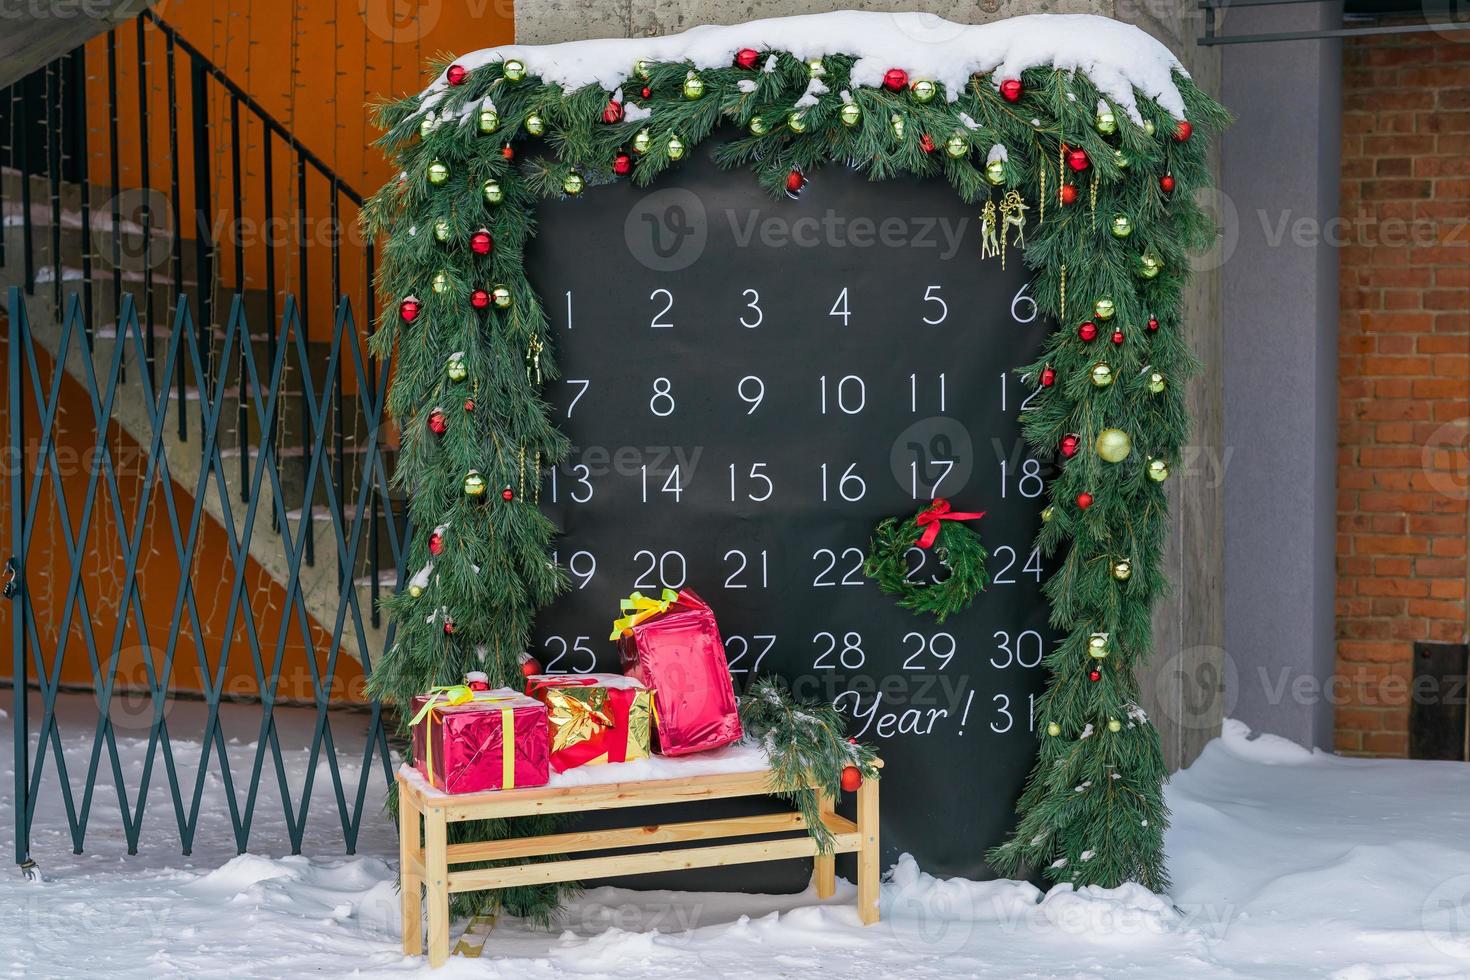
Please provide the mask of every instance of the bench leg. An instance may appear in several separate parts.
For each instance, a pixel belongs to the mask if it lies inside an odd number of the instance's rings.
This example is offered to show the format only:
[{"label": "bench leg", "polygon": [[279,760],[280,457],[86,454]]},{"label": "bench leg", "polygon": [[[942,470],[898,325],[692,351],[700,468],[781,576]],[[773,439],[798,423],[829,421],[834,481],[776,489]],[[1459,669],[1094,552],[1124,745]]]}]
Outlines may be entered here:
[{"label": "bench leg", "polygon": [[412,870],[413,859],[419,855],[421,815],[408,799],[406,793],[399,791],[400,879],[402,923],[402,950],[405,955],[417,956],[423,952],[422,917],[422,888],[424,883],[422,877]]},{"label": "bench leg", "polygon": [[425,845],[426,897],[428,904],[428,955],[431,968],[441,966],[448,960],[449,946],[449,895],[447,885],[447,825],[444,808],[430,805],[425,811]]},{"label": "bench leg", "polygon": [[862,844],[858,853],[858,909],[861,921],[865,926],[879,921],[879,891],[880,869],[879,838],[879,784],[877,780],[865,779],[857,792],[857,821]]},{"label": "bench leg", "polygon": [[[835,854],[820,855],[814,857],[813,881],[818,899],[824,900],[832,897],[835,892]],[[824,817],[834,812],[834,801],[830,794],[822,792],[820,798],[820,811]]]}]

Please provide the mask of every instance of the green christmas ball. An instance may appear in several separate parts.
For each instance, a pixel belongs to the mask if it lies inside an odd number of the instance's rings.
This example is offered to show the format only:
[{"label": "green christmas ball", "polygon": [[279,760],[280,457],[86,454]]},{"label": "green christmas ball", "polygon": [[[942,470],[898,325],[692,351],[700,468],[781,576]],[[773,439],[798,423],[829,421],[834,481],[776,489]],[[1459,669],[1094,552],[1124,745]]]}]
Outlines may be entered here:
[{"label": "green christmas ball", "polygon": [[501,185],[494,179],[486,180],[482,188],[482,193],[486,202],[493,205],[497,205],[503,201],[504,195]]},{"label": "green christmas ball", "polygon": [[498,308],[502,309],[509,308],[512,304],[513,300],[512,295],[509,289],[503,285],[496,285],[492,290],[491,295],[493,303]]},{"label": "green christmas ball", "polygon": [[787,118],[787,125],[790,130],[796,133],[802,133],[806,131],[807,127],[803,114],[799,111],[793,111]]},{"label": "green christmas ball", "polygon": [[447,377],[452,381],[457,382],[465,380],[468,375],[467,363],[462,353],[455,353],[449,358],[446,368]]},{"label": "green christmas ball", "polygon": [[478,115],[478,128],[481,133],[492,133],[499,127],[500,121],[498,113],[494,108],[482,108]]},{"label": "green christmas ball", "polygon": [[580,194],[584,190],[585,184],[583,177],[579,174],[575,172],[571,172],[565,178],[563,182],[563,191],[570,196],[575,196]]},{"label": "green christmas ball", "polygon": [[1120,238],[1128,237],[1132,232],[1133,228],[1131,220],[1129,216],[1125,214],[1116,214],[1111,220],[1110,230],[1115,237]]},{"label": "green christmas ball", "polygon": [[526,117],[524,124],[526,131],[533,136],[539,136],[544,134],[546,127],[543,119],[538,113],[532,113]]},{"label": "green christmas ball", "polygon": [[1138,271],[1141,277],[1147,279],[1156,278],[1163,269],[1163,261],[1157,255],[1151,252],[1146,252],[1140,256]]},{"label": "green christmas ball", "polygon": [[682,91],[685,98],[691,100],[697,100],[705,94],[705,84],[702,78],[692,71],[686,77],[683,83]]},{"label": "green christmas ball", "polygon": [[1121,730],[1122,726],[1121,722],[1117,719],[1110,719],[1107,723],[1108,731],[1115,734]]},{"label": "green christmas ball", "polygon": [[926,79],[921,79],[914,82],[912,86],[912,92],[916,100],[922,103],[927,103],[933,100],[937,92],[937,87],[934,82]]},{"label": "green christmas ball", "polygon": [[1111,135],[1117,131],[1118,125],[1116,117],[1110,109],[1104,108],[1100,108],[1095,120],[1095,124],[1098,131],[1104,135]]},{"label": "green christmas ball", "polygon": [[901,115],[895,113],[890,116],[890,123],[892,131],[897,139],[903,140],[905,133],[905,122]]},{"label": "green christmas ball", "polygon": [[436,115],[431,111],[424,116],[419,125],[419,135],[421,139],[426,139],[432,132],[436,124]]},{"label": "green christmas ball", "polygon": [[1149,459],[1147,466],[1147,473],[1150,479],[1156,482],[1162,482],[1168,478],[1169,474],[1169,470],[1166,461],[1159,459]]},{"label": "green christmas ball", "polygon": [[650,149],[652,140],[651,133],[646,127],[638,131],[635,135],[632,142],[632,149],[639,154],[645,153]]},{"label": "green christmas ball", "polygon": [[1095,304],[1095,313],[1098,318],[1104,320],[1109,320],[1115,315],[1116,309],[1114,301],[1110,298],[1103,297],[1097,300]]},{"label": "green christmas ball", "polygon": [[448,241],[451,233],[449,222],[444,219],[439,219],[434,222],[433,229],[433,233],[436,240],[443,242]]},{"label": "green christmas ball", "polygon": [[1092,382],[1096,387],[1102,388],[1107,387],[1113,383],[1114,379],[1114,375],[1110,366],[1105,363],[1099,363],[1092,368],[1090,374]]},{"label": "green christmas ball", "polygon": [[810,78],[819,78],[825,76],[826,72],[825,66],[821,58],[812,59],[807,62],[807,66]]},{"label": "green christmas ball", "polygon": [[969,151],[969,143],[964,134],[957,131],[946,140],[945,151],[948,156],[953,159],[963,158]]},{"label": "green christmas ball", "polygon": [[1107,633],[1095,633],[1090,636],[1088,643],[1088,650],[1089,656],[1095,659],[1103,659],[1109,656],[1109,638]]},{"label": "green christmas ball", "polygon": [[1156,131],[1156,126],[1152,120],[1145,120],[1143,124],[1143,129],[1148,136],[1153,136]]},{"label": "green christmas ball", "polygon": [[446,272],[440,271],[433,276],[431,283],[431,287],[433,292],[441,294],[447,291],[449,287],[449,278]]},{"label": "green christmas ball", "polygon": [[996,159],[987,163],[985,167],[985,175],[987,180],[993,185],[999,186],[1006,182],[1006,165],[1004,161]]},{"label": "green christmas ball", "polygon": [[1058,737],[1061,733],[1061,728],[1057,723],[1053,722],[1047,724],[1046,728],[1047,734],[1052,737]]},{"label": "green christmas ball", "polygon": [[1053,506],[1049,505],[1042,509],[1040,516],[1043,522],[1049,522],[1053,519],[1055,512]]},{"label": "green christmas ball", "polygon": [[1112,574],[1115,579],[1119,581],[1125,581],[1129,579],[1132,573],[1131,562],[1127,559],[1120,559],[1113,564],[1112,570]]},{"label": "green christmas ball", "polygon": [[686,150],[685,144],[678,135],[671,135],[668,140],[667,145],[667,151],[668,155],[671,160],[680,160],[685,156]]},{"label": "green christmas ball", "polygon": [[427,167],[427,176],[430,183],[434,185],[442,185],[449,179],[449,167],[440,161],[436,160]]},{"label": "green christmas ball", "polygon": [[522,80],[526,77],[526,69],[524,63],[517,59],[509,59],[504,62],[503,71],[504,78],[515,83]]},{"label": "green christmas ball", "polygon": [[1127,458],[1131,451],[1131,437],[1123,430],[1115,428],[1106,428],[1100,431],[1095,441],[1095,450],[1097,455],[1107,463],[1118,463]]},{"label": "green christmas ball", "polygon": [[853,127],[859,124],[862,115],[860,107],[854,102],[846,102],[841,107],[839,111],[839,120],[844,126]]},{"label": "green christmas ball", "polygon": [[757,136],[762,136],[768,133],[769,129],[768,125],[764,119],[760,115],[751,116],[748,127],[751,134]]},{"label": "green christmas ball", "polygon": [[1147,390],[1152,394],[1160,394],[1166,389],[1166,382],[1164,376],[1160,373],[1156,372],[1152,372],[1149,377],[1147,384]]},{"label": "green christmas ball", "polygon": [[408,587],[407,591],[410,597],[415,598],[421,597],[424,593],[424,588],[421,586],[416,584],[412,584]]},{"label": "green christmas ball", "polygon": [[463,480],[463,491],[467,496],[478,497],[485,495],[487,483],[484,477],[476,470],[470,470]]},{"label": "green christmas ball", "polygon": [[649,79],[651,63],[646,59],[638,59],[634,64],[634,72],[636,76],[645,81]]},{"label": "green christmas ball", "polygon": [[1116,166],[1120,169],[1127,169],[1130,165],[1131,161],[1127,154],[1121,149],[1115,149],[1113,153],[1113,160]]}]

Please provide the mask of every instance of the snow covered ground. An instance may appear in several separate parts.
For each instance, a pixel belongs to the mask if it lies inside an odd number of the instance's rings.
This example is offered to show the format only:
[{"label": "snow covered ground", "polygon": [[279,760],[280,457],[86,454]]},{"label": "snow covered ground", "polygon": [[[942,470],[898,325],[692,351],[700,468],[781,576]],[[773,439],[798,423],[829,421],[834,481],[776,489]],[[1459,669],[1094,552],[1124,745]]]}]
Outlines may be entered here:
[{"label": "snow covered ground", "polygon": [[[1138,889],[1039,892],[1027,883],[936,881],[905,858],[882,890],[883,922],[866,930],[858,925],[850,885],[824,904],[811,895],[753,896],[595,889],[581,897],[552,932],[502,922],[479,960],[457,959],[437,975],[516,978],[597,977],[924,977],[1335,978],[1339,980],[1470,975],[1470,765],[1352,760],[1311,752],[1269,736],[1249,741],[1243,727],[1232,723],[1192,768],[1177,775],[1168,792],[1176,821],[1167,841],[1176,886],[1168,901]],[[111,791],[99,787],[86,855],[72,856],[54,794],[43,799],[34,850],[48,880],[27,884],[14,872],[0,874],[0,976],[146,976],[399,975],[425,966],[399,954],[392,829],[369,809],[358,857],[342,857],[329,796],[319,796],[309,840],[318,858],[266,856],[287,850],[273,775],[263,780],[251,855],[236,857],[224,820],[209,825],[190,859],[179,856],[167,795],[154,791],[139,857],[125,857]],[[131,738],[121,741],[124,767],[137,766],[147,743]],[[360,751],[343,723],[337,743],[344,762]],[[67,754],[82,757],[91,740],[74,727]],[[304,773],[305,752],[287,753],[294,778]],[[7,835],[13,819],[7,798],[0,821]],[[297,744],[287,721],[282,744]]]}]

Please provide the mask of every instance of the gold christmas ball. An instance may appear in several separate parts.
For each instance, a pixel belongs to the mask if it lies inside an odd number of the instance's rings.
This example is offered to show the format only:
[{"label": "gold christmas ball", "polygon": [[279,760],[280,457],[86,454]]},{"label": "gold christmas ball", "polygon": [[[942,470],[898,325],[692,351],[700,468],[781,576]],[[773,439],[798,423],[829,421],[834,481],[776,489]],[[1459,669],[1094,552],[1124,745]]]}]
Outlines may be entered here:
[{"label": "gold christmas ball", "polygon": [[581,193],[585,186],[584,180],[581,175],[575,172],[571,172],[565,178],[563,182],[563,189],[565,193],[571,196],[575,196]]},{"label": "gold christmas ball", "polygon": [[1107,463],[1117,463],[1126,459],[1131,452],[1131,438],[1125,430],[1114,428],[1106,428],[1100,431],[1095,441],[1095,450],[1097,455]]},{"label": "gold christmas ball", "polygon": [[1151,252],[1146,252],[1139,258],[1139,275],[1146,279],[1152,279],[1158,276],[1163,267],[1163,262],[1157,255]]},{"label": "gold christmas ball", "polygon": [[449,278],[445,272],[441,271],[434,275],[431,284],[433,292],[442,294],[448,290],[449,286]]},{"label": "gold christmas ball", "polygon": [[1104,320],[1109,320],[1115,315],[1115,305],[1113,300],[1105,297],[1097,300],[1095,304],[1095,313],[1098,318]]},{"label": "gold christmas ball", "polygon": [[903,140],[905,133],[905,122],[901,115],[895,113],[890,116],[890,123],[892,131],[897,139]]},{"label": "gold christmas ball", "polygon": [[957,159],[962,158],[969,153],[969,142],[961,132],[955,132],[946,140],[945,151],[950,158]]},{"label": "gold christmas ball", "polygon": [[854,102],[846,102],[841,107],[839,111],[839,119],[844,126],[853,127],[857,125],[861,120],[861,108]]},{"label": "gold christmas ball", "polygon": [[1127,154],[1121,149],[1115,149],[1113,153],[1113,160],[1116,166],[1120,169],[1126,169],[1130,166],[1131,161]]},{"label": "gold christmas ball", "polygon": [[512,295],[508,288],[502,285],[496,285],[491,292],[492,301],[496,307],[502,309],[509,308],[512,304]]},{"label": "gold christmas ball", "polygon": [[651,132],[646,128],[639,130],[635,135],[632,142],[632,149],[639,154],[646,153],[651,146]]},{"label": "gold christmas ball", "polygon": [[498,127],[500,122],[498,113],[495,109],[489,108],[482,108],[478,115],[478,128],[481,133],[493,133]]},{"label": "gold christmas ball", "polygon": [[769,131],[769,127],[763,118],[759,114],[751,117],[748,126],[749,130],[752,135],[760,136],[764,135]]},{"label": "gold christmas ball", "polygon": [[1040,515],[1043,522],[1048,522],[1052,520],[1055,512],[1053,506],[1049,505],[1042,509]]},{"label": "gold christmas ball", "polygon": [[680,137],[676,135],[671,135],[668,140],[667,145],[667,154],[671,160],[681,160],[685,155],[686,149],[685,145]]},{"label": "gold christmas ball", "polygon": [[463,483],[463,490],[466,495],[476,497],[483,496],[487,488],[487,483],[484,477],[476,470],[471,470],[465,477]]},{"label": "gold christmas ball", "polygon": [[1058,737],[1061,733],[1061,728],[1057,723],[1053,722],[1047,725],[1046,730],[1048,735],[1052,737]]},{"label": "gold christmas ball", "polygon": [[450,234],[450,226],[448,221],[444,219],[439,219],[434,222],[433,231],[436,240],[443,242],[448,241]]},{"label": "gold christmas ball", "polygon": [[651,63],[645,59],[638,59],[634,64],[634,73],[641,79],[648,80],[650,76],[650,69]]},{"label": "gold christmas ball", "polygon": [[422,596],[424,592],[424,588],[421,586],[416,584],[412,584],[406,589],[411,598],[418,598]]},{"label": "gold christmas ball", "polygon": [[1107,633],[1094,633],[1089,637],[1088,646],[1089,656],[1095,659],[1105,659],[1109,654],[1109,638]]},{"label": "gold christmas ball", "polygon": [[820,58],[808,60],[807,65],[810,78],[819,78],[825,76],[826,72],[825,65]]},{"label": "gold christmas ball", "polygon": [[419,135],[421,139],[427,138],[436,126],[436,115],[431,111],[424,116],[419,125]]},{"label": "gold christmas ball", "polygon": [[1114,215],[1111,221],[1111,231],[1114,236],[1120,238],[1124,238],[1130,235],[1133,229],[1131,219],[1125,214]]},{"label": "gold christmas ball", "polygon": [[536,113],[531,113],[525,120],[524,125],[527,132],[534,136],[540,136],[546,131],[545,123],[542,117]]},{"label": "gold christmas ball", "polygon": [[504,192],[497,180],[490,179],[485,181],[482,190],[483,196],[486,202],[493,205],[501,203],[504,197]]},{"label": "gold christmas ball", "polygon": [[787,125],[793,133],[802,133],[806,131],[807,127],[803,114],[798,111],[791,112],[787,119]]},{"label": "gold christmas ball", "polygon": [[1169,472],[1167,462],[1161,459],[1150,459],[1147,465],[1147,473],[1150,479],[1156,482],[1162,482],[1168,478]]},{"label": "gold christmas ball", "polygon": [[517,82],[523,80],[526,76],[526,69],[524,63],[517,59],[509,59],[504,62],[503,70],[503,74],[506,79],[510,81]]},{"label": "gold christmas ball", "polygon": [[937,87],[934,82],[926,79],[921,79],[914,82],[912,86],[912,91],[916,100],[922,103],[927,103],[933,100],[937,92]]},{"label": "gold christmas ball", "polygon": [[1154,372],[1150,374],[1147,384],[1147,390],[1153,394],[1160,394],[1166,389],[1166,382],[1164,376],[1160,373]]},{"label": "gold christmas ball", "polygon": [[988,181],[993,185],[1003,185],[1006,181],[1006,166],[1004,161],[998,160],[992,160],[986,164],[985,171],[985,175]]},{"label": "gold christmas ball", "polygon": [[1093,384],[1100,388],[1106,387],[1112,384],[1114,380],[1114,375],[1112,370],[1109,365],[1100,362],[1092,368],[1090,375]]},{"label": "gold christmas ball", "polygon": [[1119,581],[1127,581],[1131,576],[1131,562],[1126,559],[1120,559],[1113,564],[1112,570],[1112,574],[1115,579]]},{"label": "gold christmas ball", "polygon": [[427,176],[430,183],[436,185],[441,185],[445,183],[449,176],[449,169],[442,161],[435,160],[428,167],[427,172]]},{"label": "gold christmas ball", "polygon": [[1156,131],[1156,127],[1152,120],[1145,120],[1143,124],[1143,129],[1148,136],[1153,136]]},{"label": "gold christmas ball", "polygon": [[1099,111],[1095,119],[1095,124],[1098,131],[1105,135],[1110,135],[1116,132],[1118,127],[1116,116],[1110,109],[1102,108]]},{"label": "gold christmas ball", "polygon": [[468,371],[466,362],[462,354],[455,354],[450,357],[447,363],[446,372],[449,380],[457,382],[465,380],[468,375]]},{"label": "gold christmas ball", "polygon": [[1117,733],[1121,730],[1122,726],[1121,722],[1116,719],[1110,719],[1107,724],[1108,730],[1113,733]]},{"label": "gold christmas ball", "polygon": [[682,89],[685,99],[694,100],[701,98],[705,92],[705,84],[702,78],[691,70],[684,81]]}]

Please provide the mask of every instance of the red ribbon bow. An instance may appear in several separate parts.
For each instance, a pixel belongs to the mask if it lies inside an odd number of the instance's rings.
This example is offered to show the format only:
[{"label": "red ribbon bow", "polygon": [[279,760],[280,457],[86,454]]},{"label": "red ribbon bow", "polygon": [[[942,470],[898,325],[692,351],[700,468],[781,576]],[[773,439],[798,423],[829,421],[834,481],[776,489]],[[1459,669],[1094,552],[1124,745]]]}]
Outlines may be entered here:
[{"label": "red ribbon bow", "polygon": [[947,520],[964,521],[974,520],[985,516],[985,512],[964,512],[952,511],[950,503],[945,498],[936,498],[930,507],[916,516],[916,524],[924,530],[915,543],[920,548],[929,549],[937,539],[941,526],[941,521]]}]

